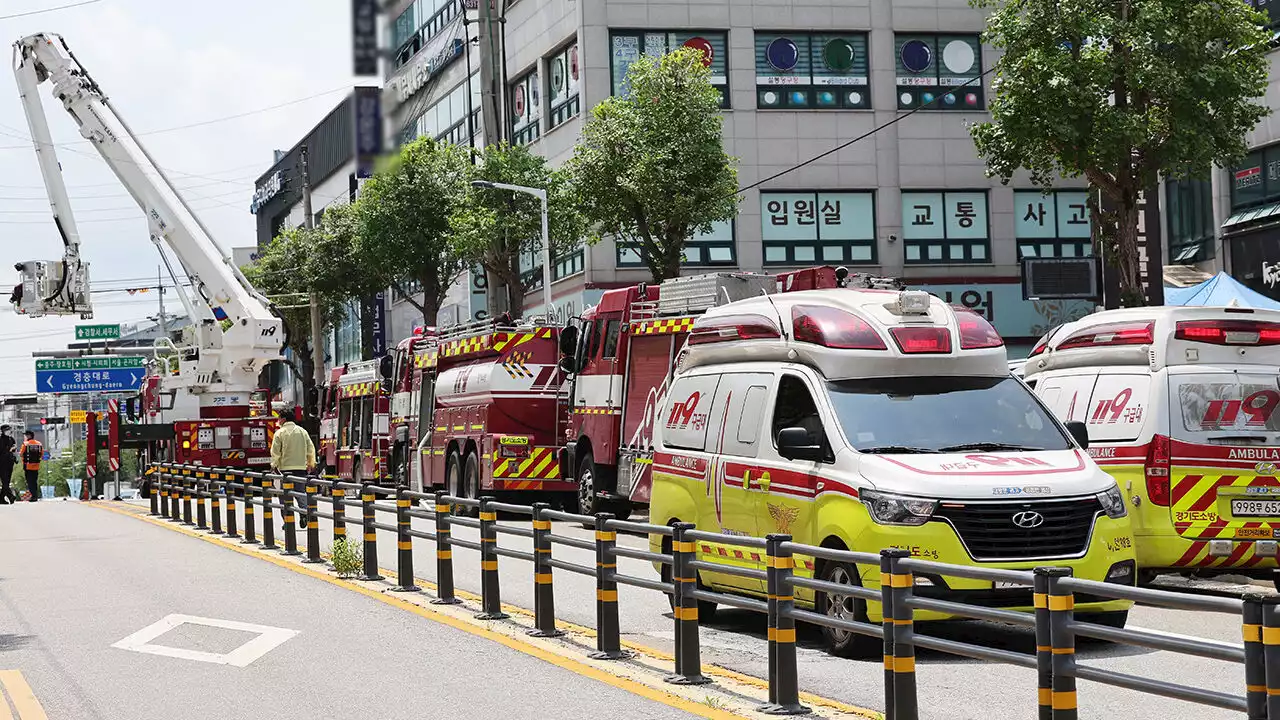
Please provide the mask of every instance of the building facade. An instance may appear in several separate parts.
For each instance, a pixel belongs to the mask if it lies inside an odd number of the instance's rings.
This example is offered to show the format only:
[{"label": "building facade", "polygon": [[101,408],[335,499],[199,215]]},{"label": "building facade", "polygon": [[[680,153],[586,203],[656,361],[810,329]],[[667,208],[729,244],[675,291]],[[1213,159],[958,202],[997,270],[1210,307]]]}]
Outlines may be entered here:
[{"label": "building facade", "polygon": [[[501,38],[501,137],[527,146],[558,165],[570,157],[591,106],[625,89],[626,68],[637,58],[685,46],[701,49],[723,98],[725,150],[736,159],[743,196],[737,218],[688,243],[685,273],[731,270],[772,272],[816,264],[841,264],[859,272],[895,276],[986,313],[1007,338],[1033,339],[1054,324],[1092,310],[1090,303],[1022,299],[1019,257],[1071,257],[1090,254],[1090,222],[1080,181],[1039,189],[1023,177],[1006,186],[986,175],[965,124],[985,120],[990,70],[998,55],[980,42],[985,16],[962,0],[812,0],[801,5],[779,0],[705,0],[679,3],[638,0],[520,0],[506,4]],[[415,0],[390,7],[393,50],[383,102],[393,136],[402,141],[425,135],[478,145],[483,137],[477,11],[447,0]],[[635,251],[603,242],[553,261],[553,299],[559,313],[575,314],[598,300],[602,290],[649,279]],[[530,310],[538,311],[542,296],[529,295]],[[531,257],[527,267],[535,278],[541,262]],[[805,162],[848,142],[846,147],[810,163]],[[484,307],[473,292],[472,315]]]}]

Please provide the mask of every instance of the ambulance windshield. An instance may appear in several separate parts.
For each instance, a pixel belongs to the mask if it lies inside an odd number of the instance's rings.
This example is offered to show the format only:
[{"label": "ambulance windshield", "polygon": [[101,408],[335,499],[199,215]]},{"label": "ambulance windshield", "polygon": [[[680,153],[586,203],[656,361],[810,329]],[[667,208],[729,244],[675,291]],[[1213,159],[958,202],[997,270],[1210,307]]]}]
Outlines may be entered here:
[{"label": "ambulance windshield", "polygon": [[1071,447],[1070,441],[1026,387],[1013,377],[902,377],[834,381],[827,383],[837,416],[852,447],[861,452],[880,454],[1025,451],[1065,450]]}]

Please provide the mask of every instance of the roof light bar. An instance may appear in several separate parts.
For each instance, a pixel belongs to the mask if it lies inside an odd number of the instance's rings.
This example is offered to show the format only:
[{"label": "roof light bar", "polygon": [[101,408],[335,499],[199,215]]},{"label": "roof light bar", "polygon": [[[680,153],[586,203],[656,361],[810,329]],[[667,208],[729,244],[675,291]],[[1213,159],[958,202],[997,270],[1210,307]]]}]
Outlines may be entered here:
[{"label": "roof light bar", "polygon": [[1058,345],[1056,349],[1061,350],[1095,347],[1152,344],[1154,337],[1154,320],[1145,322],[1124,322],[1104,324],[1087,328],[1070,336]]},{"label": "roof light bar", "polygon": [[743,314],[699,318],[692,327],[688,342],[693,345],[742,340],[767,339],[778,339],[782,336],[777,322],[762,315]]},{"label": "roof light bar", "polygon": [[947,328],[935,326],[903,326],[890,328],[890,332],[899,348],[904,354],[950,354],[952,345],[950,332]]},{"label": "roof light bar", "polygon": [[792,307],[793,337],[797,342],[804,342],[836,349],[888,350],[884,340],[866,320],[851,313],[825,306],[796,305]]},{"label": "roof light bar", "polygon": [[962,350],[969,350],[1000,347],[1004,345],[1003,340],[996,330],[983,315],[969,308],[955,307],[960,337],[960,346]]},{"label": "roof light bar", "polygon": [[1280,345],[1280,323],[1232,319],[1228,320],[1208,320],[1180,321],[1176,322],[1175,339],[1225,346],[1267,346]]}]

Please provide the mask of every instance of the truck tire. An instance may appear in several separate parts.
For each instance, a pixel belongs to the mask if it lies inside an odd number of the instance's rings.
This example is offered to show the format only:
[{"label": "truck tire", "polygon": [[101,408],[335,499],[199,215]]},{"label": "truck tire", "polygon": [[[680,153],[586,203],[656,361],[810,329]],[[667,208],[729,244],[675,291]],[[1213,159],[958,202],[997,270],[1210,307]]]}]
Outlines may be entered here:
[{"label": "truck tire", "polygon": [[[446,459],[445,474],[445,489],[447,494],[453,497],[465,497],[465,487],[462,481],[462,474],[461,459],[456,451],[451,451]],[[453,503],[451,510],[452,514],[462,514],[467,508]]]},{"label": "truck tire", "polygon": [[617,520],[626,521],[632,516],[632,505],[630,501],[626,500],[617,500],[609,503],[606,511],[612,513]]},{"label": "truck tire", "polygon": [[596,469],[591,451],[589,449],[583,456],[578,464],[577,470],[578,496],[578,514],[593,516],[606,510],[603,501],[596,496],[594,484],[596,479]]},{"label": "truck tire", "polygon": [[[876,638],[847,631],[821,626],[821,631],[831,654],[840,657],[866,659],[883,655],[883,642]],[[828,616],[856,622],[868,622],[865,602],[851,595],[832,598],[825,591],[816,591],[815,596],[815,612]],[[829,582],[848,585],[861,584],[856,569],[848,563],[829,561],[823,564],[820,579]]]},{"label": "truck tire", "polygon": [[[477,500],[480,496],[480,474],[479,463],[477,454],[473,452],[467,455],[464,465],[462,477],[464,485],[466,489],[466,497]],[[468,508],[469,512],[465,513],[470,517],[478,517],[479,512],[478,508]]]}]

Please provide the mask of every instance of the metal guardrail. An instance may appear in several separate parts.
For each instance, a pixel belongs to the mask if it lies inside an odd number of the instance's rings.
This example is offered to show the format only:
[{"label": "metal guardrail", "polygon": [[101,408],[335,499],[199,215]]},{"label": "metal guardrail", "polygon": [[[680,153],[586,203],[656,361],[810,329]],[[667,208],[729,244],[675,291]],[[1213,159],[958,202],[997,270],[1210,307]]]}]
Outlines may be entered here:
[{"label": "metal guardrail", "polygon": [[[480,552],[482,618],[503,619],[498,558],[518,559],[532,564],[535,602],[533,636],[563,636],[556,624],[552,570],[559,569],[596,579],[596,659],[627,658],[621,644],[617,589],[625,584],[671,595],[675,630],[674,674],[665,679],[673,684],[704,684],[713,682],[701,673],[698,601],[713,602],[767,614],[769,703],[759,709],[768,714],[792,715],[811,712],[800,702],[795,629],[799,621],[883,639],[886,720],[916,720],[919,716],[915,671],[916,647],[1036,670],[1039,720],[1076,720],[1076,681],[1080,679],[1244,713],[1251,720],[1280,720],[1280,597],[1249,594],[1240,600],[1199,596],[1074,578],[1069,568],[1041,567],[1027,572],[917,560],[897,548],[873,554],[800,544],[781,534],[760,538],[705,532],[686,522],[667,526],[617,520],[608,513],[589,516],[552,510],[545,502],[529,506],[500,503],[489,497],[473,499],[239,469],[159,463],[153,478],[150,514],[291,555],[299,555],[295,516],[301,514],[307,538],[305,563],[321,563],[318,518],[333,520],[332,540],[346,539],[348,524],[359,524],[363,534],[363,580],[378,580],[377,530],[397,533],[397,592],[415,592],[413,538],[436,543],[436,604],[456,604],[452,547],[468,548]],[[1238,695],[1078,663],[1075,653],[1078,636],[1244,665],[1244,694]],[[1075,593],[1167,607],[1240,616],[1244,646],[1092,624],[1074,617]],[[913,622],[916,609],[1035,628],[1035,656],[917,633]],[[914,595],[914,572],[1025,585],[1031,588],[1035,613],[1023,613]],[[795,607],[795,589],[851,596],[883,605],[880,625],[816,613]],[[765,581],[766,601],[716,592],[700,587],[698,573],[702,569]],[[823,561],[878,567],[882,581],[879,590],[819,580],[816,569]],[[764,552],[765,570],[719,564],[698,558],[699,540]],[[672,582],[622,574],[616,569],[619,556],[670,565]],[[617,545],[618,530],[670,537],[669,552],[657,553]],[[553,534],[551,521],[579,522],[595,529],[594,541]],[[552,556],[555,544],[596,552],[594,566],[576,564]],[[499,534],[532,538],[533,553],[499,546]],[[814,578],[795,574],[795,556],[815,558]],[[453,524],[479,529],[479,543],[451,537]],[[497,523],[498,512],[530,517],[529,528]],[[283,512],[284,548],[275,544],[273,511]],[[434,533],[412,529],[412,517],[433,521]],[[263,508],[262,540],[256,538],[255,507]],[[377,512],[395,513],[395,525],[378,522]],[[236,501],[243,503],[242,532],[237,529]],[[377,504],[378,497],[395,498],[394,508]],[[347,517],[346,508],[360,508],[359,520]],[[415,508],[417,500],[433,504],[428,511]],[[358,492],[359,502],[346,500],[348,490]],[[327,498],[328,513],[320,509],[321,498]]]}]

